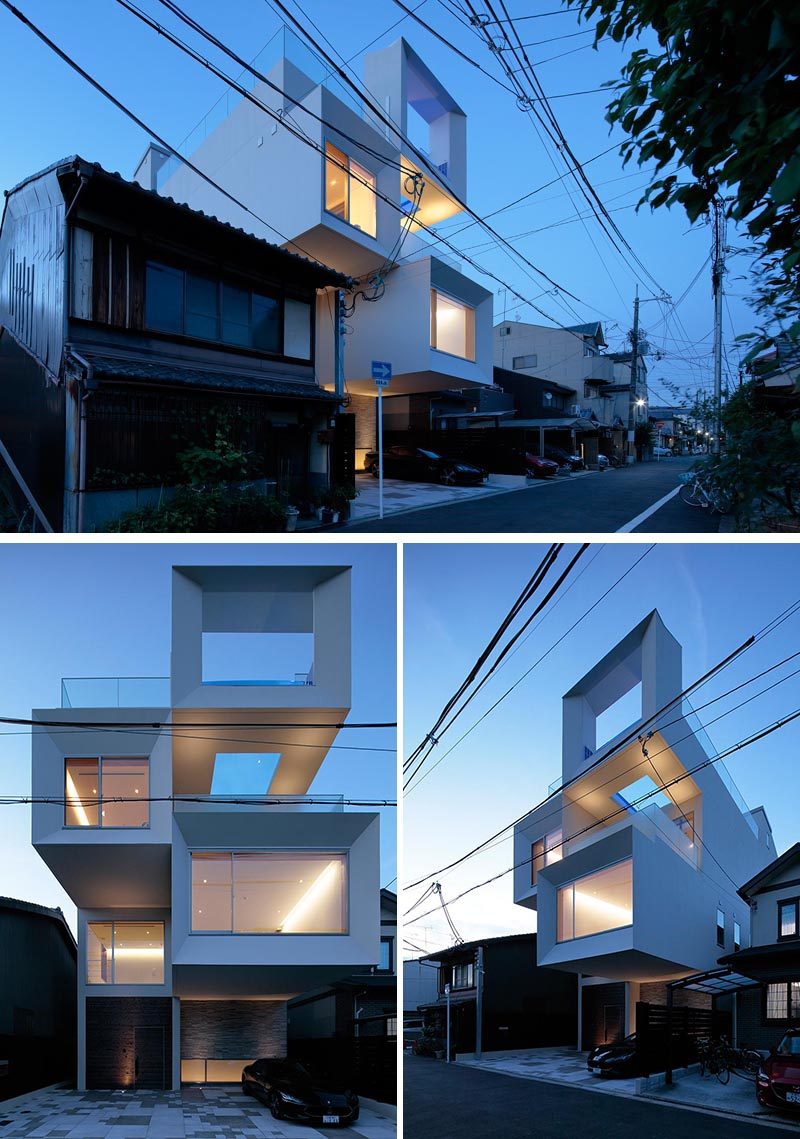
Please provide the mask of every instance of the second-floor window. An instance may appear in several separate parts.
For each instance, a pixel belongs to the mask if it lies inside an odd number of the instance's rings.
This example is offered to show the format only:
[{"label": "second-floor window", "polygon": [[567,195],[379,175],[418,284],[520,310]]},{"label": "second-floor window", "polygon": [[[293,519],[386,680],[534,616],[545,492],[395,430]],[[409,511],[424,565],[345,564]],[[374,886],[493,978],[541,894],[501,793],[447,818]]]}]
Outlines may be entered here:
[{"label": "second-floor window", "polygon": [[725,944],[725,914],[719,907],[716,912],[716,941],[718,947],[724,948]]},{"label": "second-floor window", "polygon": [[393,939],[390,937],[382,937],[380,943],[380,961],[378,967],[379,972],[392,972],[394,967],[393,964]]},{"label": "second-floor window", "polygon": [[431,289],[430,299],[431,307],[431,319],[430,342],[433,348],[464,359],[475,360],[475,312],[473,308],[446,295],[435,289]]},{"label": "second-floor window", "polygon": [[788,900],[783,900],[778,903],[778,940],[796,938],[800,932],[799,917],[800,899],[795,898]]},{"label": "second-floor window", "polygon": [[451,985],[453,989],[464,989],[474,987],[475,981],[475,967],[473,962],[466,962],[464,963],[454,964],[452,968],[452,978]]},{"label": "second-floor window", "polygon": [[630,925],[632,921],[632,860],[629,859],[579,879],[558,890],[557,940],[561,942]]},{"label": "second-floor window", "polygon": [[531,848],[531,886],[536,884],[539,871],[543,868],[563,858],[562,830],[558,829],[533,842]]},{"label": "second-floor window", "polygon": [[331,143],[326,142],[325,210],[372,237],[376,237],[376,179],[374,175]]},{"label": "second-floor window", "polygon": [[259,351],[268,354],[303,360],[311,360],[311,306],[307,302],[254,290],[208,276],[149,260],[146,264],[144,325],[150,330]]},{"label": "second-floor window", "polygon": [[538,363],[538,358],[537,354],[527,354],[513,357],[512,366],[513,370],[523,369],[536,368]]},{"label": "second-floor window", "polygon": [[766,986],[765,1003],[765,1020],[772,1021],[800,1020],[800,982],[787,982],[771,983]]},{"label": "second-floor window", "polygon": [[87,926],[86,971],[87,984],[164,984],[164,922],[140,922],[112,921],[108,922],[89,922]]},{"label": "second-floor window", "polygon": [[741,930],[740,923],[736,920],[733,921],[733,930],[734,952],[738,952],[741,948]]},{"label": "second-floor window", "polygon": [[339,934],[347,931],[347,860],[345,854],[201,852],[192,854],[192,908],[191,927],[193,932],[280,934],[298,933]]},{"label": "second-floor window", "polygon": [[92,757],[70,758],[65,760],[65,827],[146,827],[149,823],[149,764],[147,758],[111,757]]}]

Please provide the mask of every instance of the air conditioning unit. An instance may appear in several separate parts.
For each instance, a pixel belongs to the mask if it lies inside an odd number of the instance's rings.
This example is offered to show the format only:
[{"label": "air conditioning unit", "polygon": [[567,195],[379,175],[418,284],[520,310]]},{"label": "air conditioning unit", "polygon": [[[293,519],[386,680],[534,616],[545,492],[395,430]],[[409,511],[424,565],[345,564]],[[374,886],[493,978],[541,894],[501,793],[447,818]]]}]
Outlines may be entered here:
[{"label": "air conditioning unit", "polygon": [[507,325],[505,326],[501,326],[499,332],[499,336],[506,336],[511,334],[511,327]]}]

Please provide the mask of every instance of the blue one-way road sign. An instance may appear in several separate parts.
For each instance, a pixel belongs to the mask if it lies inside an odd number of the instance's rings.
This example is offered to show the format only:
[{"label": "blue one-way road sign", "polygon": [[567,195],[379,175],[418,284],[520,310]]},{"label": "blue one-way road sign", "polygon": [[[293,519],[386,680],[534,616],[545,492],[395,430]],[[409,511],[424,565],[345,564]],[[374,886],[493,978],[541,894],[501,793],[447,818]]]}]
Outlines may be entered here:
[{"label": "blue one-way road sign", "polygon": [[372,360],[371,367],[372,378],[378,387],[388,386],[392,376],[392,366],[390,362]]}]

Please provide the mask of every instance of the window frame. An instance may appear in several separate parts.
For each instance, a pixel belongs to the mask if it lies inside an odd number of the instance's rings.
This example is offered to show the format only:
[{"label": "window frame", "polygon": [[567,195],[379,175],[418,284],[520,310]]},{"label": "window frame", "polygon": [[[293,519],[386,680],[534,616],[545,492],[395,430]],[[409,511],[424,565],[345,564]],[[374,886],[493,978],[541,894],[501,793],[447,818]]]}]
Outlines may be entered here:
[{"label": "window frame", "polygon": [[[319,850],[288,848],[241,848],[235,849],[206,847],[189,850],[189,936],[231,937],[273,937],[282,938],[305,937],[339,937],[350,936],[351,901],[350,892],[351,879],[350,872],[350,850]],[[341,932],[311,932],[297,931],[288,933],[234,930],[235,916],[234,903],[235,883],[233,869],[233,859],[235,855],[269,855],[301,857],[305,855],[320,855],[326,857],[343,859],[346,882],[343,893],[344,927]],[[194,900],[192,876],[192,864],[195,856],[204,854],[219,855],[229,855],[231,863],[231,929],[199,930],[193,927],[193,904]]]},{"label": "window frame", "polygon": [[739,952],[742,946],[741,935],[741,926],[738,920],[734,917],[733,924],[733,946],[734,952]]},{"label": "window frame", "polygon": [[[634,923],[633,916],[633,857],[627,857],[592,871],[557,887],[556,894],[556,944],[561,945],[585,939],[585,938],[599,936],[622,929],[632,928]],[[631,920],[623,924],[610,927],[587,934],[575,935],[575,914],[574,887],[578,884],[620,865],[630,864],[631,870]],[[558,933],[559,914],[561,901],[561,891],[572,887],[573,892],[572,911],[572,922],[573,936],[565,938],[559,938]]]},{"label": "window frame", "polygon": [[[563,827],[560,826],[532,841],[531,846],[531,888],[537,884],[538,874],[549,865],[563,859]],[[562,852],[558,858],[548,861],[547,856],[554,849],[558,849]],[[560,842],[554,847],[548,845],[548,841],[557,835],[561,835]],[[541,854],[534,854],[535,846],[540,843],[544,844]]]},{"label": "window frame", "polygon": [[[162,981],[148,982],[135,982],[125,981],[117,982],[116,977],[116,961],[115,950],[117,926],[141,925],[147,923],[148,919],[106,919],[94,918],[86,920],[85,927],[86,933],[84,959],[85,957],[84,980],[85,986],[94,988],[115,986],[120,987],[145,987],[149,989],[167,984],[167,923],[162,919],[153,919],[149,924],[161,927],[162,971]],[[110,925],[112,930],[111,969],[111,980],[106,982],[90,981],[88,977],[89,958],[88,953],[88,939],[90,927],[94,925]]]},{"label": "window frame", "polygon": [[[430,348],[454,359],[475,363],[477,354],[476,331],[476,307],[431,283],[430,290],[429,306],[430,326]],[[468,314],[467,319],[471,342],[471,354],[463,355],[451,352],[446,349],[438,347],[434,341],[438,338],[436,305],[433,299],[441,296],[452,304],[462,309]]]},{"label": "window frame", "polygon": [[[800,1021],[800,981],[791,980],[767,982],[762,985],[762,1017],[765,1024],[782,1024],[789,1025]],[[786,1016],[782,1017],[769,1016],[769,991],[773,988],[784,988],[786,1003]],[[796,996],[793,1003],[792,994],[792,985],[797,986]]]},{"label": "window frame", "polygon": [[[783,942],[800,939],[800,897],[794,897],[792,898],[785,898],[777,900],[777,941]],[[794,932],[790,934],[782,934],[781,930],[782,926],[782,911],[784,907],[794,907]]]},{"label": "window frame", "polygon": [[[451,990],[458,991],[464,991],[475,987],[475,975],[476,965],[475,961],[464,961],[451,964],[450,978]],[[461,983],[456,981],[456,970],[465,970],[468,978],[468,983]]]},{"label": "window frame", "polygon": [[[64,757],[64,771],[62,783],[64,790],[64,812],[63,829],[79,831],[96,830],[113,830],[138,831],[151,828],[150,779],[150,756],[131,756],[109,755],[88,756],[71,755]],[[138,761],[145,763],[147,776],[147,792],[142,801],[146,807],[147,819],[145,823],[137,825],[107,824],[102,823],[103,790],[102,777],[103,760],[123,760],[131,762]],[[96,761],[98,766],[97,773],[98,792],[97,799],[98,823],[84,824],[67,822],[68,803],[66,793],[66,781],[69,761]]]},{"label": "window frame", "polygon": [[[377,241],[378,219],[378,177],[376,172],[363,162],[353,156],[331,138],[326,136],[323,143],[324,160],[322,164],[322,205],[325,214],[348,226],[373,241]],[[371,188],[375,203],[374,217],[375,221],[375,232],[371,233],[350,220],[352,211],[352,195],[351,182],[353,175],[351,168],[352,162],[373,179],[373,184]],[[347,169],[341,171],[347,181],[346,192],[346,217],[342,217],[327,207],[327,169],[329,161],[333,161],[328,154],[328,146],[332,147],[347,160]],[[368,190],[362,179],[355,177],[358,185]],[[341,169],[337,159],[337,169]]]},{"label": "window frame", "polygon": [[[726,927],[726,915],[719,905],[716,909],[716,946],[725,949]],[[722,919],[720,923],[720,916]]]},{"label": "window frame", "polygon": [[381,946],[388,945],[388,957],[389,963],[387,968],[383,968],[379,963],[375,971],[382,974],[392,974],[394,971],[394,938],[390,936],[381,936],[380,941]]}]

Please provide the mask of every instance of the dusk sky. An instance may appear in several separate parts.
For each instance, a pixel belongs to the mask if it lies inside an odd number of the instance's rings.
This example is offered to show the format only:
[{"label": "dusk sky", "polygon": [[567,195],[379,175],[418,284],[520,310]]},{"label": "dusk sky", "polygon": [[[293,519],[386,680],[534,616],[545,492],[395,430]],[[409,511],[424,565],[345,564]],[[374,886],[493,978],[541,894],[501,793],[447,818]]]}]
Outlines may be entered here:
[{"label": "dusk sky", "polygon": [[[3,544],[0,548],[0,628],[2,632],[0,683],[3,693],[3,715],[28,718],[32,708],[60,707],[60,678],[84,676],[165,676],[169,673],[171,574],[172,565],[327,564],[352,566],[353,628],[352,721],[394,721],[396,700],[395,587],[395,545],[301,544],[154,544],[138,541],[130,544]],[[344,744],[369,749],[394,747],[394,733],[389,730],[341,731],[311,787],[311,793],[395,799],[395,753],[369,750],[344,750]],[[23,805],[5,805],[0,830],[0,894],[62,908],[74,928],[75,907],[30,844],[30,808]],[[5,726],[0,731],[0,783],[7,796],[30,794],[31,741],[29,728]],[[381,885],[395,878],[396,822],[394,808],[381,809]]]},{"label": "dusk sky", "polygon": [[[672,399],[659,380],[675,381],[684,391],[711,384],[713,316],[709,267],[710,230],[701,222],[691,227],[682,210],[634,211],[648,176],[634,165],[624,168],[603,115],[609,96],[594,89],[616,78],[629,51],[609,43],[593,51],[593,35],[573,12],[548,0],[534,6],[517,0],[508,4],[568,140],[622,231],[656,281],[677,302],[695,280],[674,315],[653,300],[653,283],[640,284],[642,329],[663,359],[649,358],[650,403]],[[563,175],[564,167],[547,155],[530,119],[517,108],[514,98],[408,17],[390,0],[352,0],[345,10],[327,0],[289,1],[294,13],[315,24],[359,76],[366,46],[384,47],[402,33],[445,84],[468,116],[468,202],[483,217]],[[605,238],[569,179],[544,188],[519,206],[492,216],[492,224],[523,254],[581,300],[572,311],[537,277],[473,225],[455,239],[457,246],[553,316],[556,324],[602,319],[611,350],[623,349],[631,325],[635,277]],[[38,41],[9,12],[1,10],[0,23],[6,90],[13,93],[14,113],[6,116],[4,146],[0,161],[0,188],[8,188],[58,159],[76,153],[130,177],[147,144],[147,137]],[[223,83],[109,0],[19,0],[25,14],[169,142],[178,146],[227,89]],[[222,6],[210,0],[190,0],[185,8],[239,54],[251,60],[281,26],[270,0],[240,0]],[[749,259],[738,252],[730,256],[724,317],[725,375],[737,375],[735,336],[753,329],[741,277]],[[498,78],[502,73],[484,41],[441,4],[423,0],[415,10],[442,35]],[[495,316],[543,321],[486,277],[483,281],[495,294]],[[142,0],[141,6],[156,19],[191,40],[191,34],[155,0]],[[466,221],[460,215],[442,226],[446,234],[462,229]],[[728,245],[741,251],[743,239],[729,228]],[[212,53],[211,57],[235,76],[235,65]],[[191,41],[206,55],[215,51],[198,38]],[[254,186],[252,206],[266,208]],[[225,185],[225,168],[212,174]]]},{"label": "dusk sky", "polygon": [[[533,631],[436,747],[427,767],[431,772],[407,795],[405,807],[405,879],[410,883],[458,857],[539,802],[561,772],[561,697],[636,624],[655,607],[683,648],[683,680],[686,687],[798,599],[799,548],[789,544],[674,544],[661,542],[467,739],[433,769],[446,750],[648,548],[636,543],[592,546],[575,569],[583,573],[559,602],[532,626]],[[446,699],[454,692],[542,558],[546,545],[405,545],[404,749],[407,756],[430,729]],[[785,788],[794,786],[800,738],[799,720],[725,761],[748,806],[765,806],[779,854],[797,840],[797,801]],[[715,749],[722,750],[800,707],[800,662],[796,659],[699,714]],[[452,905],[451,916],[464,939],[534,929],[535,913],[514,905],[511,873]],[[696,708],[794,653],[800,648],[799,612],[743,654],[691,698]],[[513,865],[512,840],[510,836],[440,878],[445,899]],[[443,917],[435,914],[405,925],[405,938],[423,949],[435,950],[451,943]],[[632,722],[628,704],[608,727],[606,740]],[[424,891],[422,885],[409,892],[405,909]],[[772,690],[745,704],[755,693],[774,684]],[[562,567],[577,546],[561,554]],[[433,908],[429,899],[415,915]]]}]

